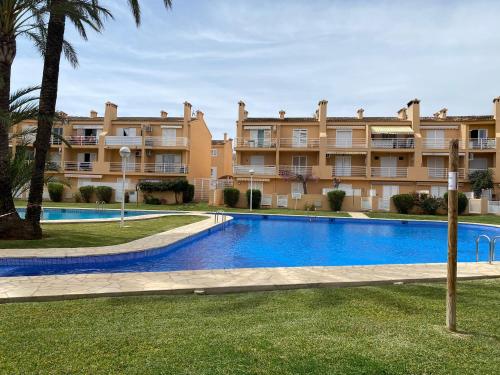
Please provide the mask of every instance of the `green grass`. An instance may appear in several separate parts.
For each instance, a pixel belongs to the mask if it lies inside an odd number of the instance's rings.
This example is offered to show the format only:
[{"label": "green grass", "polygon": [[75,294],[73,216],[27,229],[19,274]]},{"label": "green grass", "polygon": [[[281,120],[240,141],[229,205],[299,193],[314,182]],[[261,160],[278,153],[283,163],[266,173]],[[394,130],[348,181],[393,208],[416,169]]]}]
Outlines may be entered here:
[{"label": "green grass", "polygon": [[212,296],[179,296],[108,298],[40,303],[0,304],[0,373],[11,374],[45,373],[58,374],[338,374],[497,374],[500,367],[500,280],[490,280],[459,282],[458,325],[463,334],[450,334],[443,327],[445,319],[445,288],[443,284],[415,284],[411,285],[266,292]]},{"label": "green grass", "polygon": [[[408,214],[388,213],[372,212],[370,213],[366,213],[366,215],[372,218],[398,219],[409,220],[436,220],[447,221],[447,216],[443,215],[412,215]],[[500,225],[500,216],[492,215],[462,215],[458,218],[460,222],[468,222]]]},{"label": "green grass", "polygon": [[196,216],[179,216],[170,216],[156,219],[129,221],[126,222],[127,228],[120,228],[118,222],[95,223],[79,224],[48,224],[42,226],[44,238],[40,240],[0,240],[0,248],[14,248],[18,249],[29,248],[88,247],[115,245],[128,242],[140,238],[205,219],[204,217]]}]

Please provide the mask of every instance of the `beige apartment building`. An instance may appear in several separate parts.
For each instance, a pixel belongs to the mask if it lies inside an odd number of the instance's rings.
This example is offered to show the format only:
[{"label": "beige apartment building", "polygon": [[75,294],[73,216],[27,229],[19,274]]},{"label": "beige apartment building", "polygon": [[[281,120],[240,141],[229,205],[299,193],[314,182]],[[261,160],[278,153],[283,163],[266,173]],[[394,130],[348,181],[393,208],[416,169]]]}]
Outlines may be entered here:
[{"label": "beige apartment building", "polygon": [[[130,147],[131,154],[126,166],[125,188],[133,202],[138,197],[135,195],[137,183],[143,180],[164,180],[176,178],[185,178],[191,181],[197,178],[209,178],[211,167],[210,153],[211,147],[211,134],[204,120],[202,111],[193,112],[191,104],[185,101],[182,117],[172,117],[162,110],[159,117],[119,117],[118,112],[118,105],[108,102],[105,106],[104,116],[98,116],[97,111],[91,111],[89,117],[74,117],[63,114],[63,121],[54,125],[54,131],[62,135],[70,147],[56,137],[52,138],[50,153],[47,164],[47,173],[63,177],[71,183],[71,188],[65,188],[65,199],[72,199],[79,187],[87,185],[99,186],[103,185],[112,187],[115,192],[114,200],[121,201],[121,187],[123,164],[118,150],[123,146]],[[36,120],[18,125],[23,130],[36,126]],[[12,146],[14,152],[17,145],[14,138]],[[33,142],[34,136],[28,142]]]},{"label": "beige apartment building", "polygon": [[232,139],[228,137],[227,133],[224,133],[224,138],[221,140],[212,140],[211,157],[211,179],[229,178],[233,176],[233,152]]},{"label": "beige apartment building", "polygon": [[239,106],[235,144],[236,156],[234,171],[235,186],[243,192],[248,189],[252,178],[253,187],[263,192],[263,202],[264,206],[302,208],[305,204],[328,210],[326,192],[336,187],[348,192],[342,209],[355,210],[392,210],[390,197],[398,193],[417,192],[426,192],[435,196],[442,196],[447,190],[448,146],[451,139],[456,138],[460,139],[460,155],[459,186],[462,191],[470,191],[467,175],[474,170],[491,168],[495,173],[495,194],[499,194],[500,172],[500,154],[497,150],[500,134],[500,97],[493,100],[493,114],[478,116],[448,116],[446,109],[439,110],[433,117],[420,117],[420,100],[413,99],[393,117],[365,117],[363,109],[359,109],[354,117],[329,117],[327,111],[328,101],[320,101],[314,117],[287,117],[284,111],[279,111],[279,117],[250,117],[243,102],[239,102]]}]

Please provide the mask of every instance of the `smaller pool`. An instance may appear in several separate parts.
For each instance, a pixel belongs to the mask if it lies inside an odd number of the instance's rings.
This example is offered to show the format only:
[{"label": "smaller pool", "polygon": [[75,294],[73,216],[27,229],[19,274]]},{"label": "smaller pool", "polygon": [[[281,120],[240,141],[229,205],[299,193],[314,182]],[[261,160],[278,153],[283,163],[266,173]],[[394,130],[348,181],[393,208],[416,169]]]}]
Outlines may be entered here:
[{"label": "smaller pool", "polygon": [[[78,209],[56,208],[45,208],[43,211],[43,215],[42,220],[80,220],[103,219],[107,219],[120,218],[120,210],[112,210]],[[131,217],[147,215],[171,213],[170,211],[144,211],[126,210],[124,213],[126,217]],[[20,216],[24,218],[26,209],[22,208],[17,209]]]}]

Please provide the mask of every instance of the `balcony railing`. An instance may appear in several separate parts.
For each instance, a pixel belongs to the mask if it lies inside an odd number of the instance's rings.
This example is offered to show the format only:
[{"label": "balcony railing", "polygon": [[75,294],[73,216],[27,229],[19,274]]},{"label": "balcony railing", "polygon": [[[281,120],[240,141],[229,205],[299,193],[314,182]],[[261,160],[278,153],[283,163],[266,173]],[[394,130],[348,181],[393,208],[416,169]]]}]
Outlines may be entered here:
[{"label": "balcony railing", "polygon": [[148,173],[171,174],[188,174],[188,166],[184,164],[176,163],[144,163],[144,172]]},{"label": "balcony railing", "polygon": [[283,148],[319,148],[319,138],[309,138],[305,139],[293,138],[281,138],[279,141],[279,146]]},{"label": "balcony railing", "polygon": [[404,167],[371,167],[371,176],[374,177],[397,177],[406,178],[408,173],[408,168]]},{"label": "balcony railing", "polygon": [[[449,148],[449,144],[452,139],[450,138],[444,139],[446,138],[424,138],[423,141],[423,147],[427,149],[447,149]],[[459,147],[463,149],[463,145],[462,141],[459,141]]]},{"label": "balcony railing", "polygon": [[61,145],[62,143],[62,141],[60,137],[51,136],[50,143],[52,145]]},{"label": "balcony railing", "polygon": [[414,138],[382,138],[378,139],[371,139],[371,148],[394,149],[410,149],[414,148]]},{"label": "balcony railing", "polygon": [[105,139],[105,144],[108,146],[141,146],[142,144],[142,137],[138,136],[106,136]]},{"label": "balcony railing", "polygon": [[[124,163],[120,162],[110,162],[109,165],[109,171],[112,172],[122,172],[123,170]],[[141,171],[141,167],[140,163],[131,163],[129,161],[126,165],[125,171],[128,172],[139,172]]]},{"label": "balcony railing", "polygon": [[306,166],[286,165],[280,165],[279,168],[279,175],[283,177],[292,176],[297,176],[299,175],[304,176],[308,176],[312,175],[312,166]]},{"label": "balcony railing", "polygon": [[496,139],[492,138],[478,138],[476,139],[470,139],[469,142],[469,148],[472,149],[495,149],[496,147]]},{"label": "balcony railing", "polygon": [[332,177],[366,177],[366,166],[348,166],[340,167],[332,166]]},{"label": "balcony railing", "polygon": [[365,148],[367,147],[367,143],[365,138],[360,138],[344,139],[340,138],[336,139],[328,138],[327,141],[327,148],[329,149],[340,148]]},{"label": "balcony railing", "polygon": [[[428,172],[428,177],[430,178],[443,179],[447,179],[448,177],[448,169],[446,168],[427,168]],[[465,176],[465,172],[464,168],[459,168],[458,173],[459,178],[464,178]]]},{"label": "balcony railing", "polygon": [[188,138],[184,137],[180,137],[170,138],[155,136],[149,136],[145,138],[145,145],[149,147],[188,147]]},{"label": "balcony railing", "polygon": [[469,174],[477,171],[483,171],[492,170],[492,172],[494,172],[494,168],[469,168],[468,172]]},{"label": "balcony railing", "polygon": [[56,172],[54,171],[59,171],[61,167],[61,162],[59,161],[48,161],[47,163],[46,161],[46,166],[45,170],[47,171],[51,171]]},{"label": "balcony railing", "polygon": [[65,162],[64,163],[64,170],[67,171],[92,171],[93,169],[93,162],[81,162],[71,161],[67,161]]},{"label": "balcony railing", "polygon": [[83,146],[88,146],[97,145],[98,143],[98,137],[96,136],[70,136],[66,137],[67,142],[72,145]]},{"label": "balcony railing", "polygon": [[274,165],[235,165],[234,168],[234,174],[239,175],[248,175],[250,174],[250,170],[253,170],[255,175],[276,175],[276,166]]},{"label": "balcony railing", "polygon": [[236,138],[235,142],[235,146],[237,147],[260,148],[276,148],[277,144],[277,139],[275,138],[259,138],[255,139],[247,138]]}]

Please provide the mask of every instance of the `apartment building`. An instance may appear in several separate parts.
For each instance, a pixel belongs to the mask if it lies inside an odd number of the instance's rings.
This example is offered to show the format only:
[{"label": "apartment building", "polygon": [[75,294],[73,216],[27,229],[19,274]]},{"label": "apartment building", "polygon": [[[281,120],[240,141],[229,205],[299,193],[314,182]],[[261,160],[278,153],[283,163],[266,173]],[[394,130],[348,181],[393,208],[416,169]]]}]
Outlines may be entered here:
[{"label": "apartment building", "polygon": [[216,179],[232,177],[233,171],[233,152],[232,139],[228,137],[227,133],[224,133],[224,138],[221,140],[212,140],[211,157],[211,178]]},{"label": "apartment building", "polygon": [[430,117],[420,117],[420,100],[413,99],[393,117],[365,117],[363,109],[359,109],[354,117],[329,117],[327,111],[328,101],[320,101],[314,117],[287,117],[285,111],[279,111],[279,117],[250,117],[243,102],[239,102],[237,126],[237,136],[235,141],[236,159],[234,169],[235,186],[243,192],[249,188],[251,176],[253,187],[263,191],[263,203],[268,206],[279,207],[309,204],[328,209],[324,194],[335,187],[345,190],[349,199],[344,200],[348,209],[391,209],[390,197],[398,193],[417,192],[426,192],[435,196],[443,196],[447,189],[448,148],[450,139],[458,138],[460,142],[459,186],[462,191],[470,191],[468,175],[471,171],[491,168],[495,173],[495,194],[499,194],[500,172],[500,152],[496,151],[500,133],[500,97],[493,100],[493,115],[449,116],[446,109],[442,109]]},{"label": "apartment building", "polygon": [[[131,154],[126,166],[126,189],[130,194],[131,200],[135,199],[136,184],[142,180],[161,180],[184,177],[191,181],[197,178],[209,178],[211,167],[210,153],[211,145],[211,134],[204,120],[202,111],[193,112],[191,103],[184,102],[183,117],[172,117],[162,110],[159,117],[119,117],[117,104],[106,102],[104,116],[98,116],[97,111],[91,111],[89,117],[73,117],[62,113],[62,120],[54,125],[54,131],[64,137],[69,146],[56,137],[52,137],[50,153],[47,164],[47,173],[59,175],[69,181],[71,188],[65,189],[65,199],[71,199],[80,186],[91,185],[106,185],[115,189],[115,200],[121,200],[121,184],[124,165],[119,154],[119,149],[123,146],[130,147]],[[25,130],[31,127],[36,127],[36,120],[19,124],[16,131]],[[18,142],[14,139],[12,146],[14,153]],[[30,144],[34,139],[34,135],[26,141]]]}]

